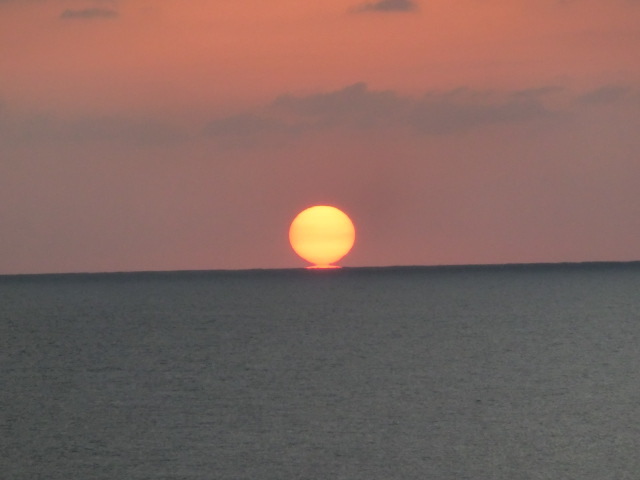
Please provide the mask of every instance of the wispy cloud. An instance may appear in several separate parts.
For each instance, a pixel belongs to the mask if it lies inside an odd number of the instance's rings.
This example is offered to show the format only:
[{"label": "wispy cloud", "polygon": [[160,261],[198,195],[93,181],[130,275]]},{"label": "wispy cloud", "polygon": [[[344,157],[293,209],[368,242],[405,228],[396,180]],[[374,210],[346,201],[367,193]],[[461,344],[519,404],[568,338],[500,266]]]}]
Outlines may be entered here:
[{"label": "wispy cloud", "polygon": [[287,122],[270,112],[263,112],[258,111],[243,113],[215,119],[207,123],[204,127],[202,133],[207,137],[218,140],[224,147],[249,147],[259,145],[277,144],[301,131],[301,125]]},{"label": "wispy cloud", "polygon": [[50,145],[66,143],[80,144],[89,143],[100,143],[118,145],[125,147],[140,147],[171,144],[183,141],[187,138],[187,134],[177,127],[170,123],[148,118],[133,118],[125,115],[117,116],[103,116],[99,115],[78,117],[69,119],[52,114],[46,114],[34,112],[15,112],[0,103],[0,141],[9,144]]},{"label": "wispy cloud", "polygon": [[393,90],[373,90],[361,81],[333,91],[304,95],[283,94],[269,103],[227,116],[213,116],[194,132],[189,133],[169,119],[135,118],[125,114],[117,116],[85,115],[73,118],[35,112],[18,112],[0,100],[0,141],[22,144],[99,143],[135,146],[165,145],[188,141],[198,137],[211,139],[222,147],[252,148],[258,146],[281,145],[301,137],[334,131],[381,133],[385,131],[402,131],[418,137],[459,135],[489,126],[505,126],[537,121],[561,121],[581,113],[583,109],[607,105],[640,106],[640,91],[634,87],[607,85],[576,95],[562,87],[550,86],[511,91],[488,91],[465,88],[443,91],[430,91],[420,96],[408,96]]},{"label": "wispy cloud", "polygon": [[205,130],[206,135],[219,138],[235,138],[237,144],[254,144],[258,139],[338,128],[354,129],[399,128],[408,129],[418,135],[432,135],[455,134],[486,125],[522,122],[557,115],[545,105],[545,97],[559,89],[550,87],[503,93],[477,91],[463,88],[444,92],[430,92],[420,97],[403,96],[391,90],[371,91],[365,83],[357,83],[339,90],[305,96],[283,95],[258,112],[216,119],[209,124]]},{"label": "wispy cloud", "polygon": [[412,0],[379,0],[375,2],[369,2],[361,4],[351,9],[351,11],[355,13],[370,12],[413,12],[418,10],[417,4]]},{"label": "wispy cloud", "polygon": [[620,100],[630,93],[630,88],[617,85],[606,85],[588,92],[578,97],[578,102],[584,104],[598,104],[615,102]]},{"label": "wispy cloud", "polygon": [[61,19],[70,20],[79,19],[77,20],[98,19],[112,19],[116,18],[120,15],[116,10],[105,8],[91,7],[93,8],[77,9],[68,9],[63,11],[60,16]]},{"label": "wispy cloud", "polygon": [[289,117],[293,116],[307,124],[326,126],[340,124],[348,124],[366,127],[397,119],[410,104],[410,100],[402,98],[391,90],[377,91],[369,90],[365,83],[360,82],[336,91],[300,97],[291,95],[282,95],[273,102],[270,108],[274,113]]}]

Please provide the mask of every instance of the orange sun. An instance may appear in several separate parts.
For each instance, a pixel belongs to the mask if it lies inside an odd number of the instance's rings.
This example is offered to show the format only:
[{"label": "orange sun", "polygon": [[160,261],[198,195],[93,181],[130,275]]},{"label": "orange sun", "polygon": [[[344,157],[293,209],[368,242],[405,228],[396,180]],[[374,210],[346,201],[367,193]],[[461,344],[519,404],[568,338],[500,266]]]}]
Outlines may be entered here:
[{"label": "orange sun", "polygon": [[337,268],[333,264],[346,255],[351,249],[355,240],[355,231],[352,221],[343,211],[331,206],[313,206],[299,213],[291,224],[289,232],[289,240],[294,251],[301,257],[314,265],[308,268]]}]

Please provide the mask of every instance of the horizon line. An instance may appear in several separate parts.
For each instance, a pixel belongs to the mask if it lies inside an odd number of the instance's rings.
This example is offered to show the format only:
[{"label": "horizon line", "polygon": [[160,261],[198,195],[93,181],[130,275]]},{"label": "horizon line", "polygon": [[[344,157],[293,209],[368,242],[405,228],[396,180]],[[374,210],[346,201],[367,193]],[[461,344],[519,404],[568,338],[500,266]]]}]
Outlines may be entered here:
[{"label": "horizon line", "polygon": [[[517,262],[495,263],[463,264],[442,264],[422,265],[408,264],[386,265],[352,266],[343,266],[333,269],[326,269],[331,272],[340,272],[360,270],[398,270],[405,269],[409,270],[466,269],[474,268],[479,269],[511,268],[526,267],[556,267],[607,266],[640,265],[640,260],[596,260],[594,261],[570,261],[548,262]],[[0,274],[0,278],[15,277],[56,276],[129,275],[144,275],[167,274],[194,273],[241,273],[256,272],[313,271],[313,272],[326,270],[324,269],[313,269],[304,266],[300,267],[278,267],[256,268],[220,269],[187,269],[165,270],[133,270],[93,271],[46,272],[32,273],[14,273]]]}]

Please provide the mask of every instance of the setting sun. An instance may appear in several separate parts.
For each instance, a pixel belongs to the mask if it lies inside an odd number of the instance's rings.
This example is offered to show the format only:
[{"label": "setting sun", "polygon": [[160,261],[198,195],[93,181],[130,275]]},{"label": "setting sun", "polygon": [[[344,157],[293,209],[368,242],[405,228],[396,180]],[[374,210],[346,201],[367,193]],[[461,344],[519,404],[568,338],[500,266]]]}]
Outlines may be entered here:
[{"label": "setting sun", "polygon": [[333,264],[345,256],[351,249],[355,240],[355,228],[349,217],[343,211],[331,206],[315,206],[307,209],[298,214],[290,225],[289,238],[292,248],[300,257],[313,264],[312,268],[336,268]]}]

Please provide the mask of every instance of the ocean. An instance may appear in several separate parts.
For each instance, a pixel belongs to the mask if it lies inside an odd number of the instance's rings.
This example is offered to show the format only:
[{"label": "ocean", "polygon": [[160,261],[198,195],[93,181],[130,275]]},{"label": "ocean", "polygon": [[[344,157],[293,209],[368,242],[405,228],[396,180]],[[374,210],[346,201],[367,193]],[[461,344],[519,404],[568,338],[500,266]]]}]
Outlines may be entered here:
[{"label": "ocean", "polygon": [[577,264],[458,267],[350,268],[335,270],[277,270],[0,276],[0,478],[11,480],[127,479],[278,480],[300,479],[389,480],[640,479],[640,263]]}]

